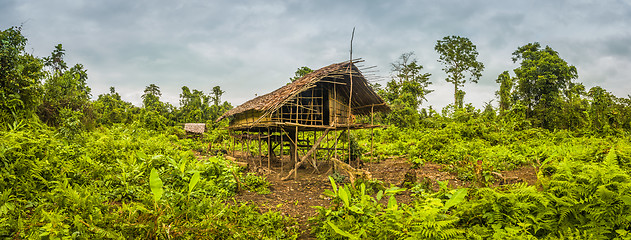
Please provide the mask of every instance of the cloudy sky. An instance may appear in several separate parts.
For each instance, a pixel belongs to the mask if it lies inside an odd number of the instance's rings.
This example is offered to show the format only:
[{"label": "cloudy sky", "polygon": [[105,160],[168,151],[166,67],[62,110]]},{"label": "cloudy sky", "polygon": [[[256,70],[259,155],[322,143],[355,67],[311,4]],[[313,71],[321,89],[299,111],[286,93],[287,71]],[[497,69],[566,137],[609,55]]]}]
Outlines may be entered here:
[{"label": "cloudy sky", "polygon": [[0,29],[23,25],[23,33],[28,39],[28,51],[39,57],[48,56],[56,44],[61,43],[66,50],[66,62],[70,65],[81,63],[87,68],[93,97],[108,92],[113,85],[125,100],[140,106],[142,92],[147,85],[155,83],[162,89],[163,99],[179,107],[179,94],[183,85],[209,93],[213,86],[219,86],[226,91],[223,98],[236,106],[255,96],[270,92],[285,84],[299,66],[308,66],[315,69],[348,59],[351,30],[356,27],[352,56],[363,58],[366,66],[375,66],[377,79],[389,79],[391,63],[404,52],[414,51],[419,62],[431,76],[433,91],[425,104],[441,108],[453,101],[453,86],[446,82],[434,48],[435,42],[445,36],[457,35],[469,38],[478,48],[479,60],[487,66],[478,84],[465,84],[466,100],[478,107],[493,99],[498,86],[494,81],[501,72],[514,69],[517,65],[511,62],[511,53],[518,47],[534,41],[552,47],[569,63],[578,67],[579,79],[586,87],[601,86],[620,97],[627,97],[631,92],[631,1],[585,0],[558,1],[554,0],[519,1],[494,0],[478,1],[344,1],[340,0],[320,1],[208,1],[161,0],[157,1],[100,0],[0,0]]}]

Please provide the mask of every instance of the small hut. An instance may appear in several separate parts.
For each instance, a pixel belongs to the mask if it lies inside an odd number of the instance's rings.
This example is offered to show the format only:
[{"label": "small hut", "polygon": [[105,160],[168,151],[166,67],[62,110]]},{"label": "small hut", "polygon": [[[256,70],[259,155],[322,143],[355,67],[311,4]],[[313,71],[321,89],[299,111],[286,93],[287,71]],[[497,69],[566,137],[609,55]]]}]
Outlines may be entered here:
[{"label": "small hut", "polygon": [[187,132],[185,133],[197,134],[202,135],[205,131],[205,123],[185,123],[184,126],[184,130]]},{"label": "small hut", "polygon": [[[272,92],[255,98],[246,102],[239,106],[228,111],[219,117],[217,121],[226,118],[230,119],[228,128],[237,142],[248,144],[252,140],[258,140],[260,153],[261,141],[266,141],[268,146],[268,163],[275,155],[274,151],[279,145],[281,158],[286,142],[290,148],[291,160],[295,163],[294,168],[286,178],[290,177],[292,173],[296,174],[297,168],[307,160],[317,169],[317,163],[314,152],[318,150],[327,150],[330,158],[331,152],[337,153],[338,148],[337,143],[342,132],[357,129],[379,127],[368,123],[354,123],[355,115],[371,115],[375,112],[389,111],[387,104],[370,86],[356,65],[359,60],[331,64],[308,74],[299,79]],[[333,142],[325,147],[319,147],[323,140],[330,140],[328,134],[334,131]],[[306,132],[311,139],[300,138],[299,134],[305,135]],[[304,150],[302,156],[299,156],[299,150]]]}]

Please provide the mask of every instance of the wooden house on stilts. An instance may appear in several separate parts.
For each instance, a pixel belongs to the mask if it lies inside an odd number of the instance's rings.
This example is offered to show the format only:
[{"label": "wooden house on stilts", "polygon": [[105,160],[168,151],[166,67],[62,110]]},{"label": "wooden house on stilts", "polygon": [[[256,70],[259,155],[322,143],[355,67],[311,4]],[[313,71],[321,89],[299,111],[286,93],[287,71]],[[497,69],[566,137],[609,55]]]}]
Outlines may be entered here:
[{"label": "wooden house on stilts", "polygon": [[[260,156],[262,143],[267,145],[267,164],[270,168],[270,161],[280,156],[282,165],[282,157],[288,145],[290,158],[294,165],[284,179],[295,178],[298,167],[307,162],[317,170],[316,152],[323,151],[320,155],[327,160],[345,150],[337,144],[344,132],[356,129],[379,127],[372,124],[372,115],[376,112],[389,111],[389,108],[382,98],[372,89],[356,65],[360,60],[355,60],[329,65],[306,75],[301,78],[270,93],[252,99],[239,106],[224,113],[217,121],[227,118],[230,120],[228,128],[233,136],[233,153],[236,140],[249,146],[250,141],[258,141]],[[371,115],[371,123],[354,123],[354,115]],[[259,159],[259,165],[264,164]]]}]

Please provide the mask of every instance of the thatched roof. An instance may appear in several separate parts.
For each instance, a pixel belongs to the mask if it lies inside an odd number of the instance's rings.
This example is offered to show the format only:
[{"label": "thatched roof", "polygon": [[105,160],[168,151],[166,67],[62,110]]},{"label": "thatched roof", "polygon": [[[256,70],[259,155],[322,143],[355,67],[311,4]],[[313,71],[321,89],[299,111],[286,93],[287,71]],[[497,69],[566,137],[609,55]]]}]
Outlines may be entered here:
[{"label": "thatched roof", "polygon": [[184,130],[187,132],[195,133],[199,134],[203,134],[205,131],[205,124],[203,123],[185,123],[184,126]]},{"label": "thatched roof", "polygon": [[389,111],[389,108],[380,96],[375,93],[361,73],[355,65],[356,61],[350,62],[345,60],[345,62],[333,64],[319,69],[306,75],[301,78],[270,93],[252,99],[226,112],[216,120],[219,121],[224,118],[245,112],[251,110],[266,112],[273,112],[287,102],[302,92],[313,87],[319,81],[335,82],[341,84],[338,88],[339,94],[349,95],[350,85],[350,75],[352,74],[353,85],[352,90],[353,95],[352,102],[353,114],[370,114],[372,106],[375,112],[384,111]]}]

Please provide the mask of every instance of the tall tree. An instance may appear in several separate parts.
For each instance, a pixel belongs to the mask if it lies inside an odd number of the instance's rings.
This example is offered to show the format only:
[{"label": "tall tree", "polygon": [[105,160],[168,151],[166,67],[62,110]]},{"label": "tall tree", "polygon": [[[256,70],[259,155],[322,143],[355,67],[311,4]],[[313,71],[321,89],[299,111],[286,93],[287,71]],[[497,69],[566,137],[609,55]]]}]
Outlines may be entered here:
[{"label": "tall tree", "polygon": [[21,33],[21,27],[12,27],[0,32],[0,122],[5,123],[12,122],[18,118],[33,116],[37,108],[41,101],[41,94],[42,90],[41,81],[45,75],[42,70],[43,64],[41,60],[27,53],[25,50],[27,40]]},{"label": "tall tree", "polygon": [[464,96],[464,91],[458,92],[467,80],[466,75],[469,75],[469,81],[472,82],[477,83],[484,68],[483,63],[477,61],[478,51],[477,53],[476,47],[468,38],[457,36],[448,36],[436,42],[435,49],[440,55],[438,62],[442,63],[445,66],[442,70],[446,72],[447,76],[446,81],[454,84],[454,107],[462,107],[462,99]]},{"label": "tall tree", "polygon": [[521,61],[520,66],[514,70],[517,79],[516,92],[516,97],[523,105],[527,107],[527,117],[536,119],[541,127],[548,128],[553,128],[559,117],[563,103],[564,92],[569,89],[572,80],[578,78],[577,69],[569,64],[561,58],[558,53],[548,46],[544,48],[537,42],[519,47],[512,55],[513,62]]},{"label": "tall tree", "polygon": [[65,54],[65,48],[64,50],[62,44],[59,44],[55,46],[55,50],[51,53],[51,56],[47,57],[44,58],[45,66],[52,67],[54,73],[57,74],[61,74],[61,72],[67,69],[67,65],[63,59],[63,57]]},{"label": "tall tree", "polygon": [[160,89],[157,85],[153,84],[151,84],[145,88],[144,93],[142,96],[144,109],[145,108],[151,108],[158,109],[162,108],[162,107],[159,100],[161,93]]},{"label": "tall tree", "polygon": [[58,44],[49,57],[44,58],[45,64],[50,68],[43,86],[43,102],[38,108],[38,114],[41,120],[50,125],[59,126],[68,122],[68,119],[79,119],[84,126],[90,126],[94,119],[92,108],[90,101],[91,95],[91,90],[87,84],[88,75],[86,70],[82,64],[76,64],[72,67],[68,69],[67,65],[63,58],[65,51],[60,43]]},{"label": "tall tree", "polygon": [[421,104],[423,100],[426,100],[426,95],[434,91],[427,88],[432,83],[428,78],[432,75],[428,73],[421,73],[423,66],[419,64],[417,60],[414,56],[414,52],[409,52],[401,55],[398,61],[391,64],[393,76],[392,80],[388,84],[389,91],[394,95],[390,97],[392,101],[396,98],[401,98],[405,102],[416,110]]},{"label": "tall tree", "polygon": [[220,86],[214,86],[212,90],[212,98],[211,96],[214,105],[217,106],[219,106],[221,102],[221,96],[226,92],[222,90],[221,90]]},{"label": "tall tree", "polygon": [[508,71],[505,71],[499,75],[496,81],[500,85],[500,89],[496,93],[499,99],[499,106],[500,114],[501,114],[510,108],[511,104],[512,89],[513,89],[514,84],[514,80],[510,75]]},{"label": "tall tree", "polygon": [[393,111],[388,117],[391,123],[401,126],[411,126],[415,124],[419,118],[418,109],[424,99],[426,100],[425,96],[433,91],[427,88],[432,83],[428,80],[431,74],[427,73],[422,73],[423,66],[418,63],[414,56],[414,52],[409,52],[401,55],[397,61],[391,64],[393,77],[387,84],[385,89],[379,91],[381,96],[392,105]]}]

